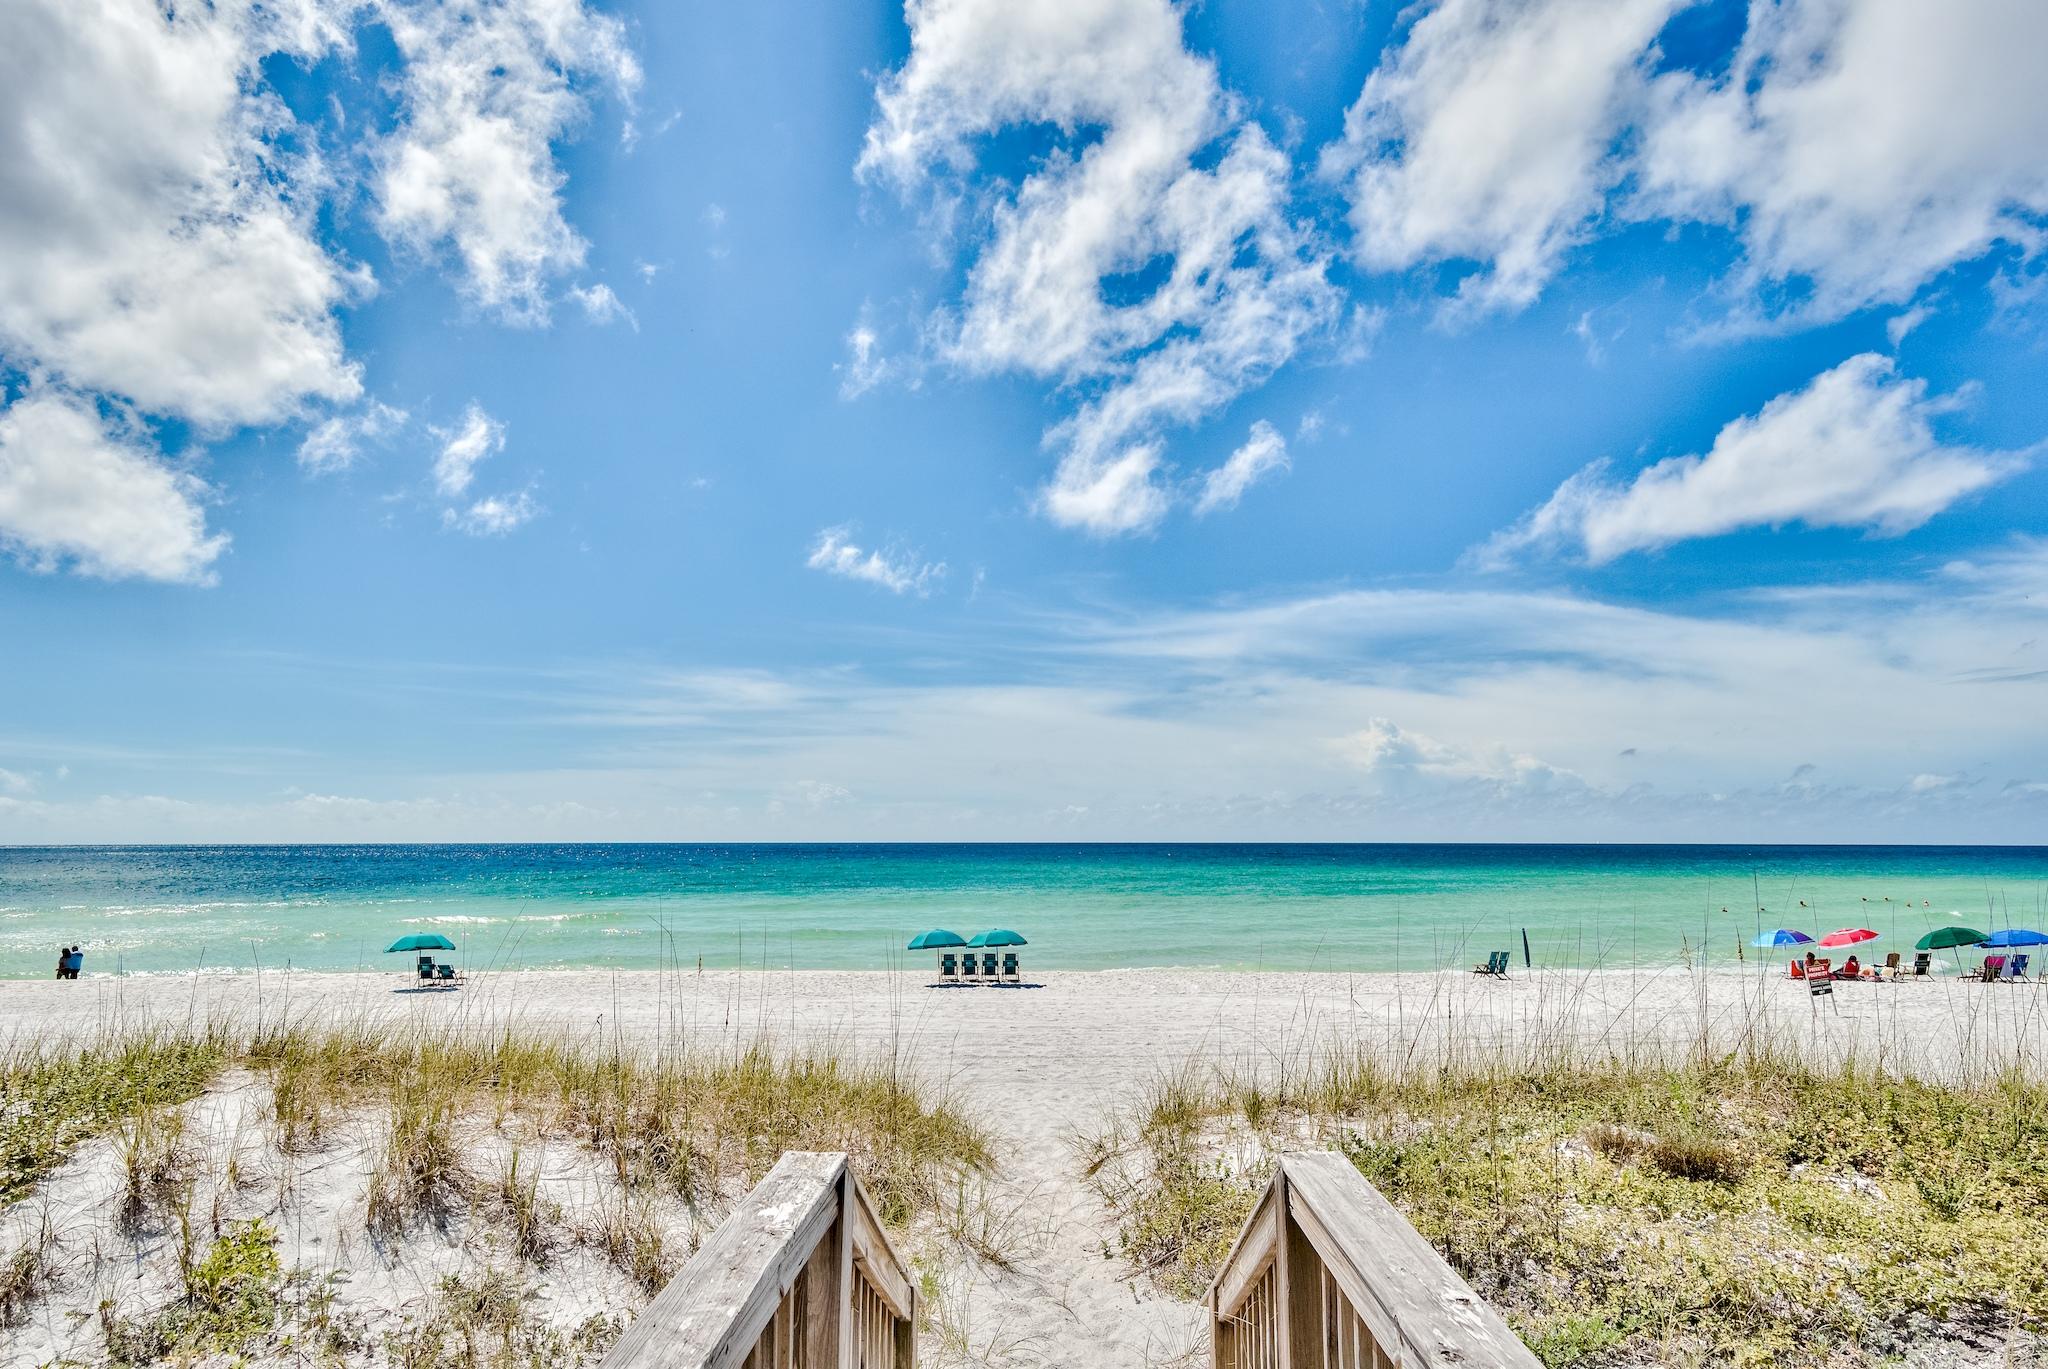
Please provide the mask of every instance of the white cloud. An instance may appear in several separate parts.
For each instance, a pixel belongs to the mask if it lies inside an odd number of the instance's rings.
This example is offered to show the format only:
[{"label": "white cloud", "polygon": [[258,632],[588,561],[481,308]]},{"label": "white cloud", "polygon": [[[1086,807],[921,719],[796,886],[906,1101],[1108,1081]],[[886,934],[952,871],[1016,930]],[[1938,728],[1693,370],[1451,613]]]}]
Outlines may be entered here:
[{"label": "white cloud", "polygon": [[166,464],[143,431],[131,422],[107,423],[90,399],[45,387],[33,390],[0,412],[0,546],[35,570],[48,571],[64,566],[94,577],[202,584],[211,582],[213,564],[229,542],[225,535],[208,534],[202,501],[209,492],[198,479]]},{"label": "white cloud", "polygon": [[528,492],[521,491],[510,495],[493,495],[478,499],[462,510],[445,509],[442,516],[444,527],[476,536],[502,536],[524,525],[539,514],[541,508]]},{"label": "white cloud", "polygon": [[444,4],[383,3],[379,9],[405,62],[398,84],[405,111],[402,126],[378,149],[377,210],[384,234],[425,254],[452,248],[469,298],[512,322],[539,322],[547,317],[547,279],[581,266],[587,246],[563,218],[560,191],[564,178],[551,149],[588,111],[578,83],[595,79],[630,97],[641,77],[619,21],[571,0],[452,0]]},{"label": "white cloud", "polygon": [[586,319],[593,324],[602,325],[623,320],[637,333],[638,329],[637,318],[608,286],[601,282],[586,288],[570,286],[568,293],[582,308]]},{"label": "white cloud", "polygon": [[878,549],[866,550],[850,541],[851,527],[842,526],[827,529],[819,534],[806,563],[808,567],[833,575],[874,584],[897,594],[914,593],[921,597],[929,595],[933,584],[945,574],[945,563],[920,562],[914,554],[890,554]]},{"label": "white cloud", "polygon": [[18,798],[27,798],[34,790],[35,786],[30,776],[10,769],[0,768],[0,794]]},{"label": "white cloud", "polygon": [[1194,509],[1197,516],[1236,507],[1243,495],[1252,485],[1272,472],[1286,470],[1289,465],[1285,440],[1269,422],[1261,419],[1253,424],[1247,442],[1232,453],[1225,464],[1209,471]]},{"label": "white cloud", "polygon": [[[390,236],[429,251],[452,242],[471,296],[512,317],[544,310],[543,278],[581,261],[582,243],[560,218],[561,173],[550,151],[586,107],[575,83],[593,75],[629,92],[638,78],[619,24],[574,0],[426,3],[421,0],[234,0],[172,7],[145,0],[23,0],[0,8],[0,365],[44,387],[18,421],[110,412],[185,420],[207,436],[245,426],[271,427],[326,408],[297,450],[307,471],[339,469],[396,420],[382,404],[347,413],[363,392],[359,365],[346,356],[336,312],[374,289],[371,273],[321,238],[322,213],[349,204],[366,150],[377,164],[378,219]],[[96,441],[43,442],[33,490],[16,486],[10,544],[41,564],[69,564],[87,572],[202,581],[226,539],[206,534],[195,482],[162,463],[139,427],[126,420]],[[402,106],[396,129],[372,147],[345,125],[302,125],[267,79],[271,61],[348,57],[357,27],[388,25],[403,59],[391,77]],[[149,550],[102,546],[91,529],[134,525],[147,509],[160,518]],[[81,452],[77,473],[51,471],[41,452]],[[63,510],[40,503],[62,490]],[[74,502],[105,499],[98,514]]]},{"label": "white cloud", "polygon": [[1898,348],[1905,338],[1929,318],[1935,310],[1929,305],[1922,302],[1886,320],[1886,336],[1893,348]]},{"label": "white cloud", "polygon": [[357,412],[332,415],[310,429],[298,448],[297,459],[300,467],[310,475],[323,475],[349,469],[360,456],[362,443],[382,441],[403,426],[409,417],[404,411],[374,400]]},{"label": "white cloud", "polygon": [[1942,445],[1931,421],[1953,405],[1953,399],[1929,398],[1925,381],[1897,376],[1891,358],[1866,352],[1819,375],[1806,388],[1776,397],[1755,415],[1736,419],[1722,428],[1708,454],[1665,458],[1622,485],[1607,480],[1605,462],[1588,466],[1563,484],[1547,503],[1487,545],[1480,559],[1496,565],[1520,549],[1578,546],[1595,565],[1633,551],[1760,526],[1856,527],[1893,535],[1917,527],[1958,500],[2018,470],[2023,456]]},{"label": "white cloud", "polygon": [[1689,0],[1615,0],[1594,4],[1555,0],[1447,0],[1423,14],[1372,75],[1347,116],[1344,136],[1324,152],[1325,174],[1348,178],[1357,253],[1366,266],[1387,271],[1447,260],[1481,261],[1487,268],[1462,280],[1450,314],[1527,307],[1602,212],[1607,193],[1625,174],[1615,145],[1640,96],[1650,45],[1669,17]]},{"label": "white cloud", "polygon": [[1477,747],[1457,746],[1400,726],[1385,718],[1374,717],[1363,730],[1335,739],[1333,745],[1338,754],[1381,782],[1383,788],[1399,793],[1421,785],[1471,786],[1505,794],[1585,786],[1581,777],[1555,768],[1532,756],[1514,752],[1499,744]]},{"label": "white cloud", "polygon": [[[1286,218],[1291,165],[1218,83],[1213,64],[1184,47],[1179,12],[1165,0],[1079,0],[1059,5],[1017,6],[998,0],[920,0],[908,6],[911,54],[877,89],[878,109],[859,160],[858,173],[911,191],[942,170],[985,198],[990,229],[971,265],[960,302],[933,320],[938,351],[968,372],[1018,371],[1066,384],[1089,398],[1046,436],[1060,457],[1040,506],[1055,522],[1101,534],[1139,531],[1159,521],[1170,500],[1158,482],[1161,427],[1197,421],[1262,381],[1338,314],[1326,260],[1308,230]],[[1011,126],[1052,126],[1061,145],[1015,185],[988,177],[977,183],[974,138]]]},{"label": "white cloud", "polygon": [[476,466],[492,455],[503,450],[505,443],[505,425],[494,419],[473,401],[467,408],[460,426],[452,429],[432,428],[433,435],[442,440],[442,446],[434,461],[433,472],[437,488],[442,495],[451,497],[464,493],[473,482]]},{"label": "white cloud", "polygon": [[360,391],[358,368],[347,360],[332,310],[368,281],[314,240],[314,214],[328,174],[315,154],[280,151],[277,139],[295,127],[290,113],[264,88],[258,63],[271,52],[314,58],[337,41],[329,21],[310,4],[163,7],[146,0],[20,0],[0,8],[0,353],[17,366],[37,366],[77,390],[125,397],[147,412],[174,415],[210,428],[284,420],[311,398],[347,403]]},{"label": "white cloud", "polygon": [[880,354],[878,334],[867,322],[861,321],[846,336],[847,357],[843,363],[836,364],[834,369],[841,372],[840,397],[847,400],[855,399],[872,389],[886,378],[890,369],[888,361]]},{"label": "white cloud", "polygon": [[1952,264],[1977,258],[2000,241],[2038,249],[2041,216],[2048,213],[2048,87],[2039,78],[2037,55],[2048,46],[2048,7],[2005,0],[1956,0],[1933,6],[1917,0],[1754,0],[1742,46],[1725,74],[1711,79],[1678,72],[1657,79],[1641,162],[1638,213],[1724,222],[1736,230],[1747,252],[1742,284],[1789,287],[1781,308],[1792,319],[1825,320],[1880,302],[1900,303]]}]

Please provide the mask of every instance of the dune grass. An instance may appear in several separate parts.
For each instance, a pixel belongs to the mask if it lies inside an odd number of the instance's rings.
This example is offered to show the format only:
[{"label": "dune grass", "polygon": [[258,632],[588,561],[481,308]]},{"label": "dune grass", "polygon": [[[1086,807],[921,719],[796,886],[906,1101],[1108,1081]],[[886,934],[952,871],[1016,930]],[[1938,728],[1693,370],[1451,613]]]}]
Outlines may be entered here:
[{"label": "dune grass", "polygon": [[1827,1070],[1748,1049],[1660,1062],[1559,1058],[1489,1063],[1474,1056],[1412,1069],[1362,1051],[1339,1053],[1278,1082],[1229,1069],[1172,1076],[1092,1154],[1098,1182],[1118,1217],[1121,1253],[1183,1296],[1203,1291],[1283,1149],[1332,1148],[1348,1156],[1551,1365],[1873,1363],[1917,1341],[2048,1323],[2048,1086],[2013,1070],[1950,1085],[1894,1076],[1851,1063]]},{"label": "dune grass", "polygon": [[[121,1187],[114,1231],[135,1241],[166,1232],[152,1247],[175,1266],[180,1294],[166,1305],[100,1310],[105,1357],[115,1364],[258,1354],[268,1347],[348,1346],[379,1361],[420,1367],[574,1363],[599,1355],[630,1313],[554,1328],[524,1278],[578,1245],[614,1266],[643,1297],[660,1289],[690,1253],[685,1241],[792,1149],[847,1151],[891,1225],[952,1210],[965,1179],[990,1167],[989,1143],[979,1129],[881,1059],[828,1049],[632,1050],[619,1042],[514,1029],[483,1031],[304,1020],[246,1030],[233,1025],[21,1044],[0,1056],[0,1195],[19,1200],[83,1141],[105,1137]],[[332,1290],[290,1264],[273,1225],[223,1217],[224,1194],[245,1181],[242,1138],[208,1156],[185,1107],[213,1085],[256,1088],[253,1167],[279,1179],[274,1202],[287,1209],[297,1158],[321,1151],[363,1157],[360,1230],[388,1250],[430,1224],[510,1257],[475,1281],[442,1285],[433,1313],[374,1336]],[[59,1285],[54,1260],[65,1233],[44,1231],[33,1245],[0,1257],[0,1322],[16,1323]],[[541,1187],[542,1159],[552,1152],[605,1180],[582,1210],[569,1213]]]}]

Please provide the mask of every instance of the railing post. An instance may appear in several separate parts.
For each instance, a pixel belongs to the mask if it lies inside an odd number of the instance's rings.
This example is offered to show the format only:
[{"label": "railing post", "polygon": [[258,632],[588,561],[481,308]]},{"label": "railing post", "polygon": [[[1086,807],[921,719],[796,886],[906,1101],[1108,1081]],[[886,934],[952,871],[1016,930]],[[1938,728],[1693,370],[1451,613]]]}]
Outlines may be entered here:
[{"label": "railing post", "polygon": [[1324,1310],[1322,1261],[1293,1215],[1294,1191],[1290,1183],[1283,1192],[1282,1226],[1278,1257],[1287,1274],[1282,1300],[1284,1333],[1282,1362],[1286,1369],[1317,1369],[1323,1362]]},{"label": "railing post", "polygon": [[850,1304],[852,1289],[852,1252],[851,1229],[852,1174],[850,1166],[842,1168],[834,1184],[837,1215],[831,1227],[812,1254],[805,1271],[806,1332],[803,1363],[813,1369],[851,1369],[854,1364]]}]

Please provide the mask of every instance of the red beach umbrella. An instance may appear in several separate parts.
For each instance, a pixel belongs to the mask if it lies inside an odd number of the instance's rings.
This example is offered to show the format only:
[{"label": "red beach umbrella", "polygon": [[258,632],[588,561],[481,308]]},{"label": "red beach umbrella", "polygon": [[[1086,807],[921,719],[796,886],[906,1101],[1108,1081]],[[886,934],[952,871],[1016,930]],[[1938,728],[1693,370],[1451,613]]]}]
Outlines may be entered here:
[{"label": "red beach umbrella", "polygon": [[1844,928],[1833,932],[1819,939],[1818,945],[1827,948],[1839,948],[1877,939],[1880,935],[1877,931],[1866,928]]}]

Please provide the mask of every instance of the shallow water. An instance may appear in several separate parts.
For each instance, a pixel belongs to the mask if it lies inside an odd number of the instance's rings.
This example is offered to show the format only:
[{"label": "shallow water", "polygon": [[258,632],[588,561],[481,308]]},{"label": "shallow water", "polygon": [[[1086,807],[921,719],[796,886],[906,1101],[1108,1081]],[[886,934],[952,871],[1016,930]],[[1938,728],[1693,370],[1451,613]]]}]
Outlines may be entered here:
[{"label": "shallow water", "polygon": [[879,969],[905,960],[904,941],[924,928],[1012,927],[1029,938],[1028,963],[1052,969],[1171,964],[1245,968],[1362,970],[1435,968],[1504,948],[1546,965],[1665,963],[1687,955],[1730,964],[1759,928],[1869,926],[1884,934],[1869,950],[1906,949],[1927,928],[1957,919],[1984,930],[2048,924],[2048,848],[1362,845],[618,845],[0,848],[0,977],[47,977],[60,944],[83,943],[88,974],[267,968],[391,969],[380,948],[409,931],[443,931],[471,967],[733,965]]}]

